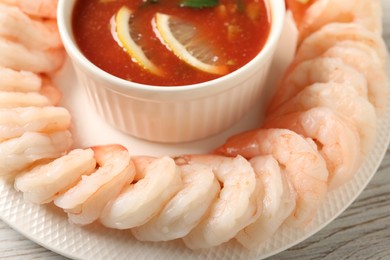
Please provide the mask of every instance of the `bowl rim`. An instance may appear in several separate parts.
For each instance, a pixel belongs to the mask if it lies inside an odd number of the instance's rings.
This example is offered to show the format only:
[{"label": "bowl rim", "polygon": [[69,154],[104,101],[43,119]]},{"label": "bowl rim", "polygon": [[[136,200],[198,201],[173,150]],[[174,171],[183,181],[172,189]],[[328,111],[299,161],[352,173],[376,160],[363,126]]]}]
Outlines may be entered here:
[{"label": "bowl rim", "polygon": [[248,73],[252,67],[257,66],[267,60],[267,56],[275,50],[282,32],[283,28],[286,9],[284,0],[265,0],[271,21],[270,31],[267,39],[263,47],[257,55],[246,64],[234,71],[218,78],[203,82],[187,85],[171,86],[149,85],[130,81],[120,78],[109,73],[100,68],[86,58],[79,48],[78,48],[71,31],[71,16],[73,7],[77,0],[58,0],[57,15],[57,20],[59,32],[66,50],[71,58],[76,60],[78,64],[82,65],[83,69],[88,71],[101,80],[111,83],[107,87],[122,94],[127,94],[131,91],[153,92],[166,93],[166,94],[193,91],[198,91],[212,87],[214,91],[209,92],[215,92],[218,87],[222,90],[228,89],[231,84],[226,84],[242,74]]}]

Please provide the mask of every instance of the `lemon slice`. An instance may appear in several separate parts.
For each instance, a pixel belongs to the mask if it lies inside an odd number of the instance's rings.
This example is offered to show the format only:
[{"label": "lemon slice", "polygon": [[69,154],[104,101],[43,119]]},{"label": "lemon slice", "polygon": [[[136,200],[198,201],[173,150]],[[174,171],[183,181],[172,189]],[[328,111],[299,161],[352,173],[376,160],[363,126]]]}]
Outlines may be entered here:
[{"label": "lemon slice", "polygon": [[115,17],[116,33],[121,46],[124,48],[127,53],[131,56],[134,61],[147,70],[154,74],[158,75],[162,75],[161,69],[159,68],[147,58],[144,52],[140,46],[136,44],[131,35],[130,21],[132,14],[131,10],[124,5],[117,13]]},{"label": "lemon slice", "polygon": [[180,59],[191,66],[199,70],[209,73],[222,75],[228,73],[228,67],[226,66],[216,64],[219,58],[214,53],[206,43],[199,40],[196,34],[196,28],[192,25],[180,19],[161,13],[156,13],[154,21],[156,32],[161,41]]}]

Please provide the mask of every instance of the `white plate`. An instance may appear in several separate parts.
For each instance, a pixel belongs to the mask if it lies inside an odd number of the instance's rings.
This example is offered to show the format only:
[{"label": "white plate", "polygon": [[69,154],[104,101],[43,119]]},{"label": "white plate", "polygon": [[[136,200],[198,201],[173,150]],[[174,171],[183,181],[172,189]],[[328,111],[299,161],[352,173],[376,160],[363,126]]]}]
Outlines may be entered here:
[{"label": "white plate", "polygon": [[[267,257],[282,251],[302,241],[320,230],[340,214],[350,205],[366,186],[375,173],[383,158],[390,139],[390,106],[384,117],[379,123],[377,139],[374,148],[352,180],[345,185],[327,195],[326,199],[319,208],[316,216],[312,223],[303,229],[295,229],[283,227],[270,239],[260,247],[252,251],[246,250],[234,241],[209,250],[193,251],[186,248],[181,241],[161,243],[151,243],[139,242],[132,237],[131,232],[107,229],[98,224],[93,224],[86,227],[81,227],[68,223],[66,215],[62,211],[51,204],[43,206],[25,203],[22,198],[22,194],[15,191],[12,184],[0,179],[0,218],[9,225],[33,241],[51,250],[68,257],[76,259],[219,259],[258,259]],[[77,83],[71,66],[68,62],[58,78],[58,82],[64,94],[64,101],[62,105],[68,108],[72,112],[74,125],[72,129],[75,137],[75,146],[80,147],[109,143],[120,143],[126,146],[132,154],[161,155],[173,155],[189,153],[206,153],[221,144],[230,135],[256,126],[261,118],[261,104],[237,124],[230,129],[214,137],[202,141],[177,145],[166,145],[147,142],[135,139],[118,132],[106,124],[87,107],[87,98],[82,89]],[[282,55],[275,65],[282,70],[290,56]],[[271,78],[269,84],[273,84],[276,80]]]}]

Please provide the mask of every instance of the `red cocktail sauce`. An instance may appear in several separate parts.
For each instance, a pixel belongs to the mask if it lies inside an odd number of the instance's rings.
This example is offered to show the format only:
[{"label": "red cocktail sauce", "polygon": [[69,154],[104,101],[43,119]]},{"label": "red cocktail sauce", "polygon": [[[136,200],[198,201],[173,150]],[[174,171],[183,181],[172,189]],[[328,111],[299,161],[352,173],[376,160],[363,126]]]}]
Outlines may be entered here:
[{"label": "red cocktail sauce", "polygon": [[[144,0],[78,0],[74,8],[72,22],[75,39],[82,53],[94,64],[106,72],[121,78],[139,83],[161,86],[173,86],[188,85],[208,81],[222,76],[201,71],[189,65],[181,60],[162,43],[153,29],[152,22],[154,15],[158,12],[176,17],[195,26],[199,36],[216,54],[218,64],[226,65],[229,73],[238,69],[255,57],[262,49],[267,39],[270,29],[271,18],[264,0],[220,0],[217,6],[197,9],[180,6],[181,0],[159,0],[151,2]],[[124,5],[133,11],[131,26],[136,35],[138,45],[142,48],[149,59],[164,72],[162,76],[154,75],[132,60],[131,56],[115,41],[112,34],[110,20]]]}]

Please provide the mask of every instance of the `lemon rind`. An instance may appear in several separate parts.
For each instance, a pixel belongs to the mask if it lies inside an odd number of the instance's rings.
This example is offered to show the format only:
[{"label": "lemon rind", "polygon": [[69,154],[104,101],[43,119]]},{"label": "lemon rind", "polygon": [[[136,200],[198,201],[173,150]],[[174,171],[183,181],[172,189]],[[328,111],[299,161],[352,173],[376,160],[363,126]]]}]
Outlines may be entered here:
[{"label": "lemon rind", "polygon": [[160,76],[163,74],[160,68],[159,68],[146,57],[143,51],[134,41],[130,35],[130,29],[128,21],[131,18],[132,12],[130,9],[124,6],[117,12],[115,19],[116,25],[116,31],[118,38],[126,52],[132,57],[132,59],[142,67],[156,75]]}]

